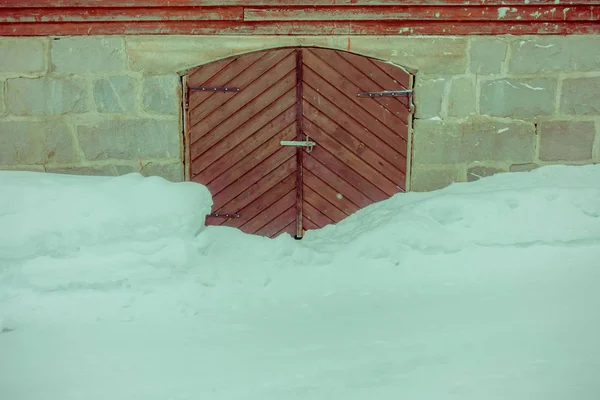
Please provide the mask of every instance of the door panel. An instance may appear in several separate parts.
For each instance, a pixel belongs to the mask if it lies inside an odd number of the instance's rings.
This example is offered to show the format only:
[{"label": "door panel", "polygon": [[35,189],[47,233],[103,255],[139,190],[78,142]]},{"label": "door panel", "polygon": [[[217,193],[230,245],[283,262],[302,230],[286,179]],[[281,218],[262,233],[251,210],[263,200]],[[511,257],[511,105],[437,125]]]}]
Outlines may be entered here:
[{"label": "door panel", "polygon": [[[245,232],[274,237],[282,233],[301,236],[304,230],[316,229],[340,221],[365,206],[385,199],[405,189],[411,101],[409,97],[359,97],[358,93],[412,89],[412,78],[406,71],[390,64],[347,52],[313,48],[300,48],[263,51],[230,58],[199,67],[189,72],[187,79],[187,147],[191,180],[207,185],[213,196],[213,214],[207,217],[206,225],[222,225],[238,228]],[[301,145],[306,139],[317,144],[311,148]]]}]

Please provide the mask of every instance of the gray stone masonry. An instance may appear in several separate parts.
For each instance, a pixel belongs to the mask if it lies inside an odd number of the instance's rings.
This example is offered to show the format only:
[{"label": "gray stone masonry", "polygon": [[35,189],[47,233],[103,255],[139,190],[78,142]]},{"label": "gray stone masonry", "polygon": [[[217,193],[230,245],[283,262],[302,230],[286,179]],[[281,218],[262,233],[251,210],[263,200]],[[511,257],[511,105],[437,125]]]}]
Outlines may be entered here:
[{"label": "gray stone masonry", "polygon": [[520,118],[534,118],[540,116],[552,115],[555,107],[555,102],[557,79],[553,78],[543,78],[509,79],[504,78],[481,82],[481,90],[480,113],[492,116]]},{"label": "gray stone masonry", "polygon": [[101,113],[133,113],[136,109],[137,92],[138,88],[136,79],[129,76],[112,76],[98,79],[94,82],[93,93],[97,111]]},{"label": "gray stone masonry", "polygon": [[45,53],[46,53],[47,40],[39,38],[0,38],[0,75],[5,74],[13,76],[36,75],[45,73],[46,67]]},{"label": "gray stone masonry", "polygon": [[182,147],[181,82],[179,75],[187,69],[227,57],[264,49],[294,46],[315,46],[349,51],[387,61],[406,68],[415,75],[415,111],[412,136],[410,190],[434,190],[453,182],[472,180],[504,171],[527,171],[540,166],[561,163],[575,164],[600,163],[600,35],[429,37],[403,36],[117,36],[98,36],[17,38],[0,37],[0,169],[18,169],[94,175],[116,175],[133,172],[162,176],[175,181],[183,179]]},{"label": "gray stone masonry", "polygon": [[178,115],[181,108],[180,100],[181,86],[181,80],[176,76],[154,76],[145,78],[143,88],[143,106],[145,111],[151,114],[157,114]]},{"label": "gray stone masonry", "polygon": [[157,120],[147,119],[135,120],[112,120],[77,126],[77,139],[86,159],[92,161],[109,159],[128,160],[137,160],[141,161],[160,158],[169,159],[179,158],[181,154],[179,135],[167,133],[179,131],[179,123],[175,120]]},{"label": "gray stone masonry", "polygon": [[104,36],[96,37],[83,36],[81,37],[71,37],[57,38],[51,41],[51,67],[53,72],[60,74],[83,74],[122,71],[127,70],[127,59],[124,44],[124,38],[117,36]]},{"label": "gray stone masonry", "polygon": [[545,161],[590,161],[592,158],[592,150],[596,133],[595,125],[593,121],[541,121],[538,126],[540,138],[540,150],[539,159]]},{"label": "gray stone masonry", "polygon": [[587,78],[575,78],[563,80],[561,104],[560,108],[562,113],[574,115],[591,115],[600,116],[600,76]]},{"label": "gray stone masonry", "polygon": [[73,135],[68,125],[58,121],[37,122],[21,121],[0,121],[0,165],[40,165],[50,163],[73,163],[77,159],[74,153]]},{"label": "gray stone masonry", "polygon": [[8,113],[13,115],[21,116],[56,115],[76,113],[82,113],[90,111],[91,106],[88,101],[88,93],[86,84],[84,80],[79,78],[56,79],[50,78],[13,78],[6,81],[6,100]]}]

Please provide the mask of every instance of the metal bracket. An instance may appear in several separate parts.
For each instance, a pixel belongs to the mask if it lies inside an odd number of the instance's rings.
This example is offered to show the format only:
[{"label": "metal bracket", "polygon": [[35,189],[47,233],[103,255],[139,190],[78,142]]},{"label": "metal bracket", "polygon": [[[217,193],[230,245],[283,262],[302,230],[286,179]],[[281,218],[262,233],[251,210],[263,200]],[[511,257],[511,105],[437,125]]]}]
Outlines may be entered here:
[{"label": "metal bracket", "polygon": [[305,150],[309,153],[311,152],[313,148],[316,144],[315,142],[309,141],[309,136],[306,136],[306,140],[304,141],[280,141],[280,144],[283,146],[304,147],[308,148]]},{"label": "metal bracket", "polygon": [[221,213],[217,212],[213,212],[213,213],[207,215],[212,217],[231,218],[240,218],[240,214]]},{"label": "metal bracket", "polygon": [[358,97],[399,97],[406,96],[411,97],[413,92],[412,90],[395,90],[393,91],[389,91],[367,92],[363,92],[358,94]]},{"label": "metal bracket", "polygon": [[189,87],[190,92],[191,91],[211,91],[218,92],[216,91],[223,92],[238,92],[242,89],[235,87]]}]

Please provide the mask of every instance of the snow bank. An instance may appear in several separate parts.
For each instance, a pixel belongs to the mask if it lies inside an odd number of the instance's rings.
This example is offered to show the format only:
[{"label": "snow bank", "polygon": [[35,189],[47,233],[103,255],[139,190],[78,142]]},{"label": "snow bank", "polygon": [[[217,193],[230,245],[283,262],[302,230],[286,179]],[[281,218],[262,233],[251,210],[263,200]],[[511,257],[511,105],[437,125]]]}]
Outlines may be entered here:
[{"label": "snow bank", "polygon": [[145,178],[138,174],[131,174],[119,177],[88,177],[28,172],[0,172],[0,261],[33,258],[37,256],[62,255],[69,254],[85,246],[106,245],[110,243],[138,242],[145,243],[162,238],[185,237],[192,238],[203,228],[205,215],[210,211],[212,203],[209,191],[203,186],[192,183],[172,183],[157,177]]}]

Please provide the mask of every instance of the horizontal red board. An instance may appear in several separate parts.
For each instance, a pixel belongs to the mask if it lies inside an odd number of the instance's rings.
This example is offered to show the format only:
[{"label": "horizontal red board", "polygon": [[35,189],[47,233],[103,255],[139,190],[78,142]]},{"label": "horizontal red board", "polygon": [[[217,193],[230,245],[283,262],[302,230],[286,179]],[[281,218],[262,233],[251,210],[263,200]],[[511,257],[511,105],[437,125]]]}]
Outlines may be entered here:
[{"label": "horizontal red board", "polygon": [[137,34],[160,35],[174,34],[189,35],[480,35],[513,34],[517,35],[530,34],[554,34],[558,35],[571,34],[600,34],[600,25],[596,22],[531,22],[521,23],[497,21],[484,23],[472,21],[337,21],[326,23],[319,21],[310,21],[300,22],[296,21],[256,22],[230,21],[188,21],[126,22],[112,21],[114,22],[95,22],[77,23],[73,22],[53,23],[22,23],[0,24],[0,36],[92,35],[132,35]]},{"label": "horizontal red board", "polygon": [[[0,7],[24,8],[29,7],[146,7],[225,6],[362,6],[370,6],[393,5],[401,6],[422,5],[437,6],[442,5],[453,5],[472,6],[476,5],[499,6],[519,6],[525,4],[524,0],[167,0],[47,0],[0,0]],[[600,5],[600,0],[562,0],[558,3],[554,0],[529,0],[528,4],[533,5]]]}]

